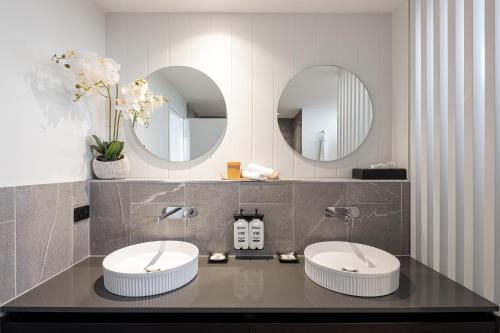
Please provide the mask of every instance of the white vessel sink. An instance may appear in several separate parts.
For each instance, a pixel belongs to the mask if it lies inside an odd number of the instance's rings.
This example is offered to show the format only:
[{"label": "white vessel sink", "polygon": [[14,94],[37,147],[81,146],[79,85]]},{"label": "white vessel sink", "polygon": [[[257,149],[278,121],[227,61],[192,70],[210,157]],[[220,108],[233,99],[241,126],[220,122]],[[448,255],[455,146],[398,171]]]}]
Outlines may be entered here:
[{"label": "white vessel sink", "polygon": [[186,242],[176,241],[155,241],[129,246],[116,251],[104,258],[103,265],[104,285],[107,290],[114,294],[133,297],[154,295],[164,293],[181,287],[194,279],[198,271],[198,248],[194,245]]},{"label": "white vessel sink", "polygon": [[400,262],[396,257],[389,253],[371,246],[347,242],[332,241],[317,243],[307,246],[304,252],[305,258],[305,273],[315,283],[330,290],[348,295],[370,297],[387,295],[397,290],[399,286],[399,278]]}]

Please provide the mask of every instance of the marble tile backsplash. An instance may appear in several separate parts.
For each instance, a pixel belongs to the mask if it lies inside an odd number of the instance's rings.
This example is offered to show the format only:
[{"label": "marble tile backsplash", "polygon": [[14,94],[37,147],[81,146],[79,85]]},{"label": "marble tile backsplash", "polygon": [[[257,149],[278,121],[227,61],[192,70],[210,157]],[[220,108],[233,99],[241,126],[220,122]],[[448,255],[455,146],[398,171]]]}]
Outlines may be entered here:
[{"label": "marble tile backsplash", "polygon": [[[294,250],[302,254],[307,245],[320,241],[333,240],[353,241],[375,246],[395,254],[409,254],[410,211],[409,183],[400,181],[362,182],[250,182],[206,182],[162,183],[134,181],[108,182],[95,181],[90,183],[91,210],[90,229],[90,254],[95,255],[105,255],[124,246],[147,241],[169,239],[190,241],[198,247],[203,255],[211,251],[233,251],[233,215],[241,209],[251,212],[257,208],[264,214],[265,232],[265,248],[273,252]],[[185,220],[167,219],[158,224],[153,223],[154,216],[160,216],[165,206],[195,206],[200,212],[196,218]],[[326,206],[357,206],[362,214],[350,224],[346,225],[343,221],[325,217],[323,211]]]},{"label": "marble tile backsplash", "polygon": [[[267,182],[222,182],[218,181],[168,183],[147,181],[84,181],[79,182],[0,188],[0,279],[0,304],[22,293],[90,255],[105,255],[124,246],[147,241],[168,239],[189,241],[198,246],[202,255],[214,250],[233,250],[233,215],[241,209],[251,212],[258,208],[264,215],[265,231],[265,249],[272,251],[296,251],[300,253],[311,243],[328,240],[349,240],[375,246],[396,254],[409,254],[410,230],[410,186],[408,182],[289,181]],[[166,206],[195,206],[199,211],[198,217],[187,220],[167,219],[158,224],[153,223],[154,217],[159,216]],[[358,206],[362,215],[349,225],[339,220],[325,217],[323,211],[326,206]],[[88,204],[92,207],[90,219],[73,224],[73,208]]]},{"label": "marble tile backsplash", "polygon": [[0,188],[0,268],[0,304],[24,292],[88,256],[90,252],[89,247],[89,231],[90,223],[89,219],[73,224],[73,207],[89,204],[88,181],[79,182]]}]

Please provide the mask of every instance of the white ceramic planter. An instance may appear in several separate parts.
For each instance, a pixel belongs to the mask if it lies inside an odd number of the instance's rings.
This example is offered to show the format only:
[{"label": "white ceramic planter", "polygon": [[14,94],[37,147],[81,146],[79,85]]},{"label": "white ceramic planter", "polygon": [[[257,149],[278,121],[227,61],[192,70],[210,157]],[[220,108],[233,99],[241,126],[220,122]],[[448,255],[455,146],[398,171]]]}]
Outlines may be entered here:
[{"label": "white ceramic planter", "polygon": [[116,161],[112,161],[106,162],[100,161],[95,158],[92,163],[94,173],[98,179],[121,179],[126,178],[129,172],[130,168],[130,164],[128,159],[125,155],[122,159]]}]

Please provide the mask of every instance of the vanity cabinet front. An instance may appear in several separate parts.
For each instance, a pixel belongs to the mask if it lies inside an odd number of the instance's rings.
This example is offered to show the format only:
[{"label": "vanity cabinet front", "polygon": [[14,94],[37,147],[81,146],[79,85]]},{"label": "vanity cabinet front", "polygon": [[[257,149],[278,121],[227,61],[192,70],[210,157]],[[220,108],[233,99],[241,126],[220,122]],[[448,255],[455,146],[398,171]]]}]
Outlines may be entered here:
[{"label": "vanity cabinet front", "polygon": [[380,322],[375,323],[282,323],[251,324],[250,333],[368,333],[430,333],[443,333],[447,332],[460,333],[497,333],[494,322],[455,323],[449,322],[406,322],[402,323]]},{"label": "vanity cabinet front", "polygon": [[178,333],[227,333],[248,332],[249,328],[248,323],[193,323],[185,322],[181,323],[143,322],[136,322],[132,323],[124,322],[86,322],[83,321],[79,322],[6,322],[1,333],[67,333],[65,332],[78,333],[102,332],[111,333],[136,333],[140,332],[157,333],[163,333],[167,332]]}]

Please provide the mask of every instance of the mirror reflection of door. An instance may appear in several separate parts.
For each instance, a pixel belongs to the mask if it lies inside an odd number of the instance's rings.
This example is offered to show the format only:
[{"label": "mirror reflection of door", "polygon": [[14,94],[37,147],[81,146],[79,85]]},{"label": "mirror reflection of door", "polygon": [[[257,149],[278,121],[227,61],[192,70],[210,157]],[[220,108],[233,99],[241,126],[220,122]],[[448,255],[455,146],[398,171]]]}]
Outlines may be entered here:
[{"label": "mirror reflection of door", "polygon": [[184,131],[185,123],[185,119],[172,108],[170,108],[169,113],[169,156],[171,161],[185,161],[187,157],[186,154],[185,129]]}]

